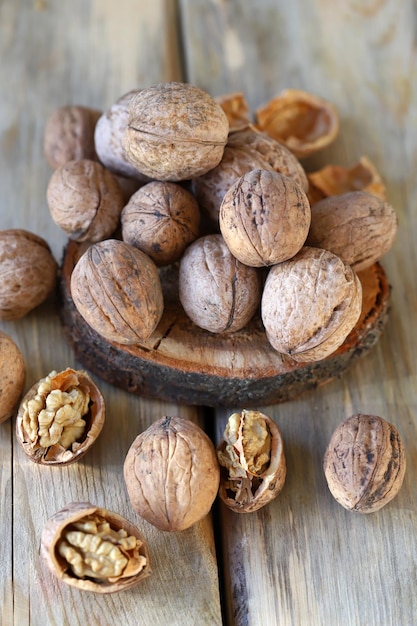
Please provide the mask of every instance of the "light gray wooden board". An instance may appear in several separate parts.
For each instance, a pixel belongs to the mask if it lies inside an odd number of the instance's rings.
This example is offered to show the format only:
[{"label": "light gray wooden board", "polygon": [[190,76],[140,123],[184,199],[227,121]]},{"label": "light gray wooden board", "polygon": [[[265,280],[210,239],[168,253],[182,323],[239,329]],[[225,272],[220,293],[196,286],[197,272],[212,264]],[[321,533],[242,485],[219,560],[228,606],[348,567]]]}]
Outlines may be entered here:
[{"label": "light gray wooden board", "polygon": [[[352,165],[364,154],[374,162],[386,182],[388,197],[399,215],[399,233],[394,247],[382,261],[393,288],[391,318],[377,347],[342,378],[289,404],[260,408],[276,420],[283,432],[288,462],[287,482],[281,495],[268,507],[247,517],[223,510],[222,521],[226,600],[229,623],[241,626],[263,625],[336,624],[345,626],[415,624],[417,619],[416,574],[417,497],[414,477],[417,469],[416,431],[417,419],[416,251],[417,161],[417,62],[414,25],[417,17],[417,8],[414,2],[375,2],[263,1],[247,2],[181,1],[187,79],[216,95],[242,90],[253,110],[287,87],[305,89],[336,103],[341,116],[341,132],[334,145],[304,163],[310,170],[328,163]],[[396,499],[379,512],[365,517],[343,510],[330,496],[322,471],[322,458],[331,433],[344,418],[358,412],[378,414],[397,425],[406,447],[408,468],[402,490]],[[229,411],[217,412],[217,437],[221,436]]]},{"label": "light gray wooden board", "polygon": [[[63,468],[37,466],[28,459],[16,443],[13,419],[0,426],[0,483],[2,487],[0,505],[1,561],[0,578],[0,623],[4,626],[76,626],[83,623],[93,626],[168,624],[195,625],[197,615],[201,624],[221,624],[217,563],[210,516],[189,530],[177,534],[163,533],[142,521],[130,507],[122,475],[124,457],[135,436],[153,421],[168,413],[199,421],[202,411],[173,404],[145,401],[97,381],[106,400],[107,418],[102,434],[89,454],[77,464]],[[43,236],[51,246],[56,259],[60,261],[66,238],[53,223],[46,205],[45,193],[51,171],[43,156],[42,142],[44,125],[49,114],[57,107],[68,104],[79,104],[105,109],[128,90],[163,80],[180,79],[181,75],[175,3],[155,0],[151,3],[120,0],[116,3],[103,0],[63,3],[56,0],[15,2],[7,0],[0,5],[0,172],[2,193],[0,228],[24,228]],[[115,511],[137,524],[148,540],[152,559],[153,576],[134,589],[109,596],[81,592],[60,583],[43,567],[38,554],[40,532],[48,517],[73,500],[87,500]],[[21,350],[27,365],[27,387],[54,369],[78,366],[62,335],[55,299],[51,299],[21,321],[1,323],[0,328],[14,339]]]}]

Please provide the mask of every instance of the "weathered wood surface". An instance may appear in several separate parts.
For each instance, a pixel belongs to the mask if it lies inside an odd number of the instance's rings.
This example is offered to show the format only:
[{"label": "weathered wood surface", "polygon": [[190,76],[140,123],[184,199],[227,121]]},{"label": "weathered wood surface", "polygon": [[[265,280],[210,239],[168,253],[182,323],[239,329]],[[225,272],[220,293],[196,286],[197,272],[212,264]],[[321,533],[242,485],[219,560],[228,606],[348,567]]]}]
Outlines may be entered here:
[{"label": "weathered wood surface", "polygon": [[[129,89],[166,79],[186,79],[216,94],[243,90],[252,109],[285,87],[301,87],[328,98],[340,108],[341,133],[335,144],[306,164],[313,168],[328,162],[351,164],[364,154],[371,158],[386,181],[389,199],[399,214],[399,233],[394,247],[382,262],[393,288],[391,316],[378,345],[342,378],[285,405],[260,407],[278,422],[284,436],[288,469],[286,485],[277,500],[251,516],[233,515],[221,507],[220,532],[216,532],[225,605],[224,623],[242,626],[274,625],[413,626],[417,620],[417,550],[416,435],[417,419],[416,242],[417,168],[417,101],[416,4],[411,0],[326,2],[315,0],[257,0],[251,3],[192,0],[142,2],[97,0],[60,3],[54,0],[5,0],[0,6],[0,168],[2,200],[0,228],[23,227],[45,236],[59,260],[66,239],[51,222],[44,198],[50,171],[42,155],[42,133],[46,116],[60,104],[77,103],[104,108]],[[0,426],[1,507],[0,623],[5,626],[147,624],[222,624],[212,524],[210,519],[179,535],[160,534],[131,513],[120,472],[123,458],[136,433],[166,412],[199,420],[204,412],[196,408],[142,399],[103,384],[109,415],[102,435],[85,459],[67,468],[41,468],[26,459],[15,441],[12,420]],[[128,517],[146,532],[154,558],[154,576],[135,589],[107,597],[84,594],[58,584],[40,564],[37,551],[41,528],[49,515],[72,499],[89,499]],[[343,418],[358,412],[379,414],[396,424],[408,451],[405,483],[397,498],[379,512],[364,517],[345,511],[329,496],[320,462],[330,435]],[[28,385],[52,370],[77,364],[62,335],[55,301],[51,300],[19,322],[0,325],[20,346],[28,367]],[[229,412],[218,409],[214,423],[219,437]]]}]

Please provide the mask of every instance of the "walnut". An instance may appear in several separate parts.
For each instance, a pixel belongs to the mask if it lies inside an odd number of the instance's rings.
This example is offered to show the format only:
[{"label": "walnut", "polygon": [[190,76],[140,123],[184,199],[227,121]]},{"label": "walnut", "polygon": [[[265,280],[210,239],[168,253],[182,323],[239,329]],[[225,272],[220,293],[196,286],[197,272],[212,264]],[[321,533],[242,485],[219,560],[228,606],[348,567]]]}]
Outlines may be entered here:
[{"label": "walnut", "polygon": [[163,313],[163,294],[157,267],[149,256],[123,241],[109,239],[91,245],[78,260],[71,277],[71,294],[76,308],[91,328],[108,340],[123,344],[132,344],[148,339],[156,327]]},{"label": "walnut", "polygon": [[23,317],[46,300],[55,288],[58,267],[48,244],[42,237],[23,229],[9,229],[0,231],[0,320],[15,320]]},{"label": "walnut", "polygon": [[0,330],[0,423],[4,422],[13,415],[23,392],[26,378],[26,368],[23,356],[19,348],[9,335]]},{"label": "walnut", "polygon": [[292,179],[299,185],[304,192],[307,192],[309,185],[307,174],[297,157],[284,145],[266,133],[260,131],[251,125],[236,132],[230,133],[228,142],[228,146],[236,148],[240,146],[254,151],[259,155],[271,166],[274,171],[279,173]]},{"label": "walnut", "polygon": [[106,111],[101,116],[98,120],[95,128],[94,139],[96,152],[101,163],[110,171],[114,174],[134,179],[143,184],[149,182],[149,178],[142,173],[127,160],[124,151],[122,143],[125,132],[128,124],[129,112],[129,104],[131,100],[140,90],[132,90],[122,96]]},{"label": "walnut", "polygon": [[70,238],[79,241],[87,241],[96,242],[111,236],[118,226],[121,212],[124,205],[124,196],[121,188],[116,178],[98,162],[83,159],[78,161],[71,161],[55,170],[49,182],[47,190],[47,201],[51,215],[55,223],[67,233]]},{"label": "walnut", "polygon": [[206,516],[209,512],[218,492],[220,471],[213,443],[202,429],[191,421],[177,417],[164,416],[136,437],[128,451],[124,465],[124,479],[132,507],[143,518],[161,530],[174,532],[185,530]]},{"label": "walnut", "polygon": [[64,106],[56,109],[50,116],[47,121],[44,132],[44,154],[50,166],[55,169],[72,160],[87,159],[95,160],[97,157],[94,144],[94,131],[97,121],[101,115],[101,111],[88,107],[76,106]]},{"label": "walnut", "polygon": [[123,210],[121,218],[123,240],[147,253],[158,266],[167,265],[176,261],[180,258],[187,245],[196,239],[199,233],[200,212],[197,201],[189,191],[176,183],[168,182],[153,181],[145,185],[134,194]]},{"label": "walnut", "polygon": [[309,194],[310,203],[316,202],[326,197],[343,194],[352,191],[365,191],[374,195],[386,201],[386,187],[380,175],[375,166],[368,157],[362,156],[357,163],[349,167],[334,165],[329,165],[308,174],[309,186]]},{"label": "walnut", "polygon": [[41,536],[40,555],[52,573],[60,580],[81,590],[99,593],[111,593],[129,589],[151,575],[151,565],[149,551],[146,541],[137,528],[126,519],[114,512],[94,505],[88,502],[72,502],[52,515],[44,525]]},{"label": "walnut", "polygon": [[124,136],[123,145],[127,159],[144,174],[154,179],[176,181],[189,179],[202,174],[215,167],[221,160],[229,129],[228,119],[223,110],[208,93],[195,86],[185,83],[169,82],[154,85],[142,90],[133,97],[129,105],[129,122]]},{"label": "walnut", "polygon": [[393,245],[397,231],[398,223],[396,214],[392,206],[388,203],[374,195],[363,191],[352,191],[341,195],[331,196],[313,204],[311,208],[311,225],[306,244],[326,249],[337,255],[357,271],[366,269],[381,259]]},{"label": "walnut", "polygon": [[257,152],[244,145],[231,145],[227,144],[224,150],[222,159],[218,165],[207,173],[196,178],[192,182],[192,189],[202,211],[208,218],[212,225],[219,228],[219,217],[220,207],[226,193],[232,186],[242,175],[255,169],[272,170],[272,166]]},{"label": "walnut", "polygon": [[264,506],[278,495],[284,486],[286,475],[286,463],[281,432],[273,420],[263,413],[252,410],[243,410],[239,413],[234,413],[230,416],[222,438],[217,447],[217,455],[221,467],[219,497],[231,510],[241,513],[253,512]]},{"label": "walnut", "polygon": [[266,279],[261,301],[261,315],[268,339],[273,348],[299,362],[311,362],[323,359],[335,351],[343,342],[358,320],[361,312],[362,304],[362,288],[359,279],[351,268],[335,255],[322,249],[305,246],[295,257],[271,268]]},{"label": "walnut", "polygon": [[310,224],[310,206],[306,195],[293,180],[275,172],[263,170],[253,170],[239,178],[226,194],[221,205],[219,220],[221,232],[232,254],[243,263],[254,267],[269,266],[289,259],[299,251],[305,242]]},{"label": "walnut", "polygon": [[234,93],[228,93],[215,97],[216,102],[222,107],[226,114],[229,122],[229,129],[232,130],[239,129],[250,124],[251,116],[248,104],[243,93],[239,92]]},{"label": "walnut", "polygon": [[305,91],[294,89],[286,89],[260,107],[255,112],[256,126],[283,144],[299,158],[304,158],[326,147],[334,141],[339,131],[339,116],[336,108],[333,104],[318,96]]},{"label": "walnut", "polygon": [[34,462],[45,465],[66,465],[78,460],[87,453],[101,432],[105,418],[105,405],[101,392],[87,373],[68,368],[61,372],[52,371],[49,375],[34,384],[25,395],[19,406],[16,422],[16,436],[26,455]]},{"label": "walnut", "polygon": [[184,310],[193,322],[200,327],[214,333],[233,332],[244,327],[254,315],[260,303],[261,291],[261,278],[256,268],[246,266],[235,258],[229,250],[221,234],[212,234],[201,237],[188,247],[180,261],[179,274],[179,297]]},{"label": "walnut", "polygon": [[406,468],[406,460],[404,448],[401,438],[396,428],[380,416],[357,414],[343,421],[332,434],[324,456],[324,471],[329,489],[336,501],[348,510],[364,513],[374,512],[382,508],[397,495],[402,485]]}]

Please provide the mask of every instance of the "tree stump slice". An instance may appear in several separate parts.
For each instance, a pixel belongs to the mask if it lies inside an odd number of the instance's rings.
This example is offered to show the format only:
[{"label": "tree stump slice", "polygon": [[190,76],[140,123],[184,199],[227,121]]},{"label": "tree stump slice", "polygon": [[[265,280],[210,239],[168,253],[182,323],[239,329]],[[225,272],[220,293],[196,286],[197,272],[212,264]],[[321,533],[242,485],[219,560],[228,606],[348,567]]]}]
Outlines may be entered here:
[{"label": "tree stump slice", "polygon": [[71,240],[65,248],[59,279],[59,294],[60,316],[65,336],[81,364],[104,381],[138,395],[182,404],[215,407],[252,407],[275,404],[297,398],[303,393],[342,375],[353,362],[367,353],[377,342],[388,318],[391,289],[384,270],[379,263],[358,274],[363,287],[363,305],[360,319],[341,347],[329,357],[316,363],[300,364],[276,351],[269,345],[259,314],[242,330],[231,334],[214,334],[199,328],[187,317],[177,298],[176,277],[174,268],[163,268],[161,272],[165,301],[164,314],[155,331],[147,341],[129,346],[106,340],[86,323],[74,305],[70,291],[70,279],[73,268],[84,247]]}]

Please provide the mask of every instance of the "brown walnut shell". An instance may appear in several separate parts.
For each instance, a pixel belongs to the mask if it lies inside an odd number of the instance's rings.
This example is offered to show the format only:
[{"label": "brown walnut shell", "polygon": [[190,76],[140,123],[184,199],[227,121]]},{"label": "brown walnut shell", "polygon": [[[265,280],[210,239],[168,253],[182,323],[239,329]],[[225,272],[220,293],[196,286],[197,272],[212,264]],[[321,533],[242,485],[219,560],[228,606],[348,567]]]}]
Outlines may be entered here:
[{"label": "brown walnut shell", "polygon": [[243,264],[234,257],[229,250],[221,234],[212,234],[201,237],[188,247],[180,261],[179,272],[179,299],[185,311],[192,321],[199,327],[214,333],[233,332],[242,329],[252,318],[259,306],[261,295],[261,278],[257,269]]},{"label": "brown walnut shell", "polygon": [[364,513],[374,512],[382,508],[397,495],[402,485],[406,468],[406,460],[404,447],[397,429],[383,418],[371,415],[356,414],[343,421],[332,434],[324,456],[324,471],[329,489],[336,501],[348,510]]},{"label": "brown walnut shell", "polygon": [[123,147],[123,138],[128,124],[129,114],[129,104],[134,95],[140,90],[132,90],[122,96],[106,111],[101,115],[97,122],[94,135],[95,147],[100,162],[110,171],[114,174],[128,178],[134,179],[143,184],[149,182],[149,178],[143,174],[126,159]]},{"label": "brown walnut shell", "polygon": [[0,330],[0,423],[4,422],[13,415],[23,392],[26,378],[26,368],[22,353],[14,341],[5,333]]},{"label": "brown walnut shell", "polygon": [[[40,549],[40,556],[54,576],[63,582],[80,590],[105,594],[123,591],[136,585],[152,574],[148,545],[139,530],[129,521],[115,512],[96,506],[88,502],[72,502],[52,515],[44,525],[41,536]],[[96,560],[98,571],[102,562],[108,558],[109,548],[117,552],[115,559],[122,560],[123,566],[118,563],[118,573],[114,576],[99,576],[94,572],[94,576],[86,574],[82,576],[77,575],[71,567],[71,563],[60,553],[67,552],[71,555],[71,548],[77,560],[83,562],[86,557],[91,562],[98,544],[102,555]],[[77,545],[77,535],[82,532],[83,545]],[[69,543],[68,537],[72,540],[73,544]],[[91,549],[87,553],[86,546]],[[111,543],[110,547],[106,542]]]},{"label": "brown walnut shell", "polygon": [[362,306],[362,290],[360,280],[351,267],[347,265],[337,256],[325,250],[305,246],[295,257],[271,268],[266,279],[261,301],[261,315],[268,339],[273,348],[299,362],[309,362],[321,360],[333,353],[344,341],[359,319]]},{"label": "brown walnut shell", "polygon": [[310,224],[310,206],[306,195],[293,180],[278,173],[265,170],[252,170],[238,179],[226,194],[221,205],[219,218],[220,230],[232,254],[244,264],[255,267],[275,265],[292,257],[300,250],[306,239]]},{"label": "brown walnut shell", "polygon": [[101,111],[87,107],[74,105],[59,107],[51,114],[47,121],[44,132],[44,154],[51,168],[55,169],[72,160],[86,159],[97,160],[94,142],[94,132],[97,121],[101,115]]},{"label": "brown walnut shell", "polygon": [[220,105],[226,114],[229,122],[229,129],[232,130],[239,129],[250,124],[251,116],[249,106],[243,93],[242,92],[226,93],[216,97],[215,96],[215,101]]},{"label": "brown walnut shell", "polygon": [[363,191],[354,191],[335,196],[331,196],[313,204],[311,208],[311,225],[306,244],[329,250],[340,257],[356,271],[361,271],[371,266],[378,261],[389,251],[393,244],[397,233],[398,221],[395,211],[390,204],[374,195]]},{"label": "brown walnut shell", "polygon": [[55,288],[58,267],[48,244],[42,237],[22,229],[9,229],[0,231],[0,320],[14,320],[22,318],[48,298]]},{"label": "brown walnut shell", "polygon": [[88,452],[100,434],[105,420],[105,401],[99,389],[86,371],[68,368],[61,372],[51,372],[48,377],[36,382],[26,393],[19,406],[16,421],[16,433],[17,439],[26,455],[34,462],[44,465],[67,465],[79,460]]},{"label": "brown walnut shell", "polygon": [[209,512],[218,492],[220,471],[214,445],[204,431],[193,422],[177,417],[166,416],[157,421],[136,437],[127,454],[124,465],[124,478],[132,507],[141,517],[161,530],[173,532],[185,530],[205,517]]},{"label": "brown walnut shell", "polygon": [[177,183],[153,181],[140,188],[131,198],[123,210],[121,215],[122,235],[123,240],[146,253],[159,266],[167,265],[178,260],[188,245],[197,238],[199,233],[200,213],[197,201],[189,191]]},{"label": "brown walnut shell", "polygon": [[363,156],[353,165],[349,167],[334,165],[329,165],[308,174],[309,186],[308,196],[311,204],[320,200],[326,197],[343,194],[352,191],[364,191],[375,195],[383,200],[386,200],[386,187],[379,173],[374,165],[369,158]]},{"label": "brown walnut shell", "polygon": [[241,413],[235,413],[230,416],[223,437],[217,447],[217,455],[221,468],[220,479],[219,496],[226,506],[233,511],[240,513],[248,513],[256,511],[270,502],[280,493],[284,485],[286,476],[286,462],[283,441],[280,429],[272,419],[263,413],[252,410],[242,410]]},{"label": "brown walnut shell", "polygon": [[71,161],[55,170],[49,182],[47,190],[47,200],[51,215],[55,223],[66,232],[69,237],[77,241],[87,241],[96,242],[111,236],[118,226],[122,209],[124,205],[124,194],[115,176],[96,161],[84,159],[76,161]]},{"label": "brown walnut shell", "polygon": [[148,339],[156,327],[163,313],[163,294],[157,267],[150,257],[140,250],[122,241],[109,239],[91,245],[78,260],[71,277],[71,293],[74,303],[82,317],[94,330],[108,340],[124,344],[134,344],[139,341]]},{"label": "brown walnut shell", "polygon": [[318,96],[302,90],[294,89],[286,89],[259,108],[255,112],[256,126],[283,144],[299,158],[304,158],[326,147],[334,141],[339,131],[339,116],[336,108],[333,104]]},{"label": "brown walnut shell", "polygon": [[206,92],[195,86],[186,83],[174,82],[158,83],[142,90],[133,97],[129,105],[129,122],[124,136],[123,145],[127,159],[141,172],[154,179],[176,181],[189,179],[201,175],[213,168],[220,162],[227,140],[229,125],[227,117],[220,105]]}]

